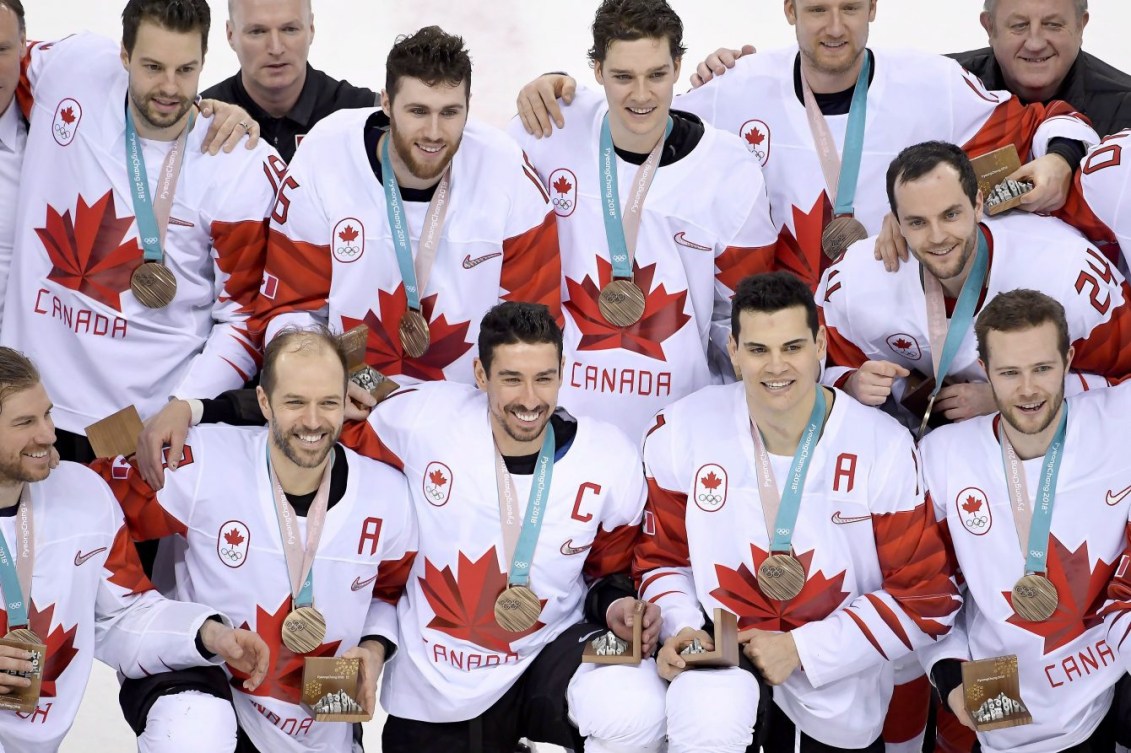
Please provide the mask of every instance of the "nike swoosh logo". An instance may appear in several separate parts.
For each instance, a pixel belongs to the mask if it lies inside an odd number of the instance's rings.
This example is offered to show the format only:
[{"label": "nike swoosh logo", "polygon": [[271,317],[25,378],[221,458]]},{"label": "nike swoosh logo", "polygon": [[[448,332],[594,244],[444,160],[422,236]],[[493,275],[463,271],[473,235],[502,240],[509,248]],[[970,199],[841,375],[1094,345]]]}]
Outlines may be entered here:
[{"label": "nike swoosh logo", "polygon": [[686,239],[684,230],[674,235],[674,239],[677,244],[693,249],[704,251],[712,251],[711,247],[698,244]]},{"label": "nike swoosh logo", "polygon": [[471,269],[483,262],[501,256],[503,252],[497,252],[486,255],[472,259],[470,255],[466,255],[462,263],[463,268],[467,269]]},{"label": "nike swoosh logo", "polygon": [[169,217],[169,224],[176,225],[184,227],[191,228],[195,227],[194,223],[190,221],[182,220],[178,218],[174,217]]},{"label": "nike swoosh logo", "polygon": [[839,510],[832,515],[831,519],[834,524],[842,525],[871,520],[871,516],[869,515],[846,517],[841,515]]},{"label": "nike swoosh logo", "polygon": [[591,548],[592,544],[590,544],[580,547],[574,547],[572,544],[572,539],[567,539],[567,541],[562,544],[560,550],[563,555],[569,556],[579,554]]},{"label": "nike swoosh logo", "polygon": [[98,554],[107,550],[107,547],[101,547],[85,554],[82,553],[79,549],[76,553],[74,560],[74,565],[78,567],[86,563],[90,559]]},{"label": "nike swoosh logo", "polygon": [[1127,487],[1118,493],[1114,493],[1108,489],[1106,496],[1106,504],[1110,506],[1115,506],[1124,500],[1131,492],[1131,486]]},{"label": "nike swoosh logo", "polygon": [[602,633],[607,632],[599,629],[591,632],[579,639],[578,643],[580,644],[585,643],[595,636]]},{"label": "nike swoosh logo", "polygon": [[357,576],[351,586],[351,590],[355,592],[359,591],[365,588],[376,580],[377,574],[374,575],[362,582]]}]

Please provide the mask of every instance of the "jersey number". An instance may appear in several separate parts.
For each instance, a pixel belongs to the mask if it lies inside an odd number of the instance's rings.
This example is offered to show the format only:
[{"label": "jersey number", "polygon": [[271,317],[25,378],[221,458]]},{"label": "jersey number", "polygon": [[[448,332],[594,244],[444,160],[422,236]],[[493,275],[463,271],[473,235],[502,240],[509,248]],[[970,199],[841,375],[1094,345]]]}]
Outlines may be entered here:
[{"label": "jersey number", "polygon": [[[1100,315],[1106,315],[1111,306],[1111,296],[1109,292],[1102,301],[1100,297],[1101,287],[1095,276],[1085,270],[1080,272],[1075,285],[1077,293],[1082,293],[1085,287],[1090,288],[1089,297],[1091,304]],[[1087,253],[1094,261],[1088,261],[1088,267],[1096,273],[1104,284],[1112,284],[1113,278],[1108,262],[1091,249],[1087,249]]]}]

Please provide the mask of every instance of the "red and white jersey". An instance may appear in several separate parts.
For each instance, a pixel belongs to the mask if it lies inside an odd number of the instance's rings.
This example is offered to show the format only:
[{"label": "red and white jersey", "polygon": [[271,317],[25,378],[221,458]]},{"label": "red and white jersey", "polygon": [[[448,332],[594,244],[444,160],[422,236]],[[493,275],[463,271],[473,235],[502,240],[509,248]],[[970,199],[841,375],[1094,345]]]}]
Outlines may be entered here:
[{"label": "red and white jersey", "polygon": [[[990,265],[980,308],[1000,293],[1023,288],[1043,292],[1064,305],[1070,339],[1075,349],[1073,372],[1066,380],[1067,394],[1075,394],[1108,380],[1117,381],[1131,375],[1131,290],[1118,270],[1077,231],[1057,219],[1014,212],[983,223],[989,247]],[[817,294],[818,308],[828,332],[828,365],[821,380],[828,384],[842,384],[850,373],[868,360],[890,361],[930,377],[934,369],[920,264],[912,257],[891,274],[873,256],[875,237],[856,243],[824,273]],[[947,376],[957,382],[984,382],[988,379],[978,361],[976,338],[972,324],[955,356]],[[907,380],[899,379],[892,391],[902,397]]]},{"label": "red and white jersey", "polygon": [[[879,737],[894,683],[891,662],[947,633],[961,604],[940,532],[925,500],[919,477],[917,453],[909,434],[892,419],[837,392],[822,436],[812,453],[793,539],[793,553],[806,570],[806,584],[797,598],[782,603],[763,596],[755,574],[768,555],[770,541],[754,469],[757,463],[743,384],[708,387],[660,411],[644,443],[648,496],[642,541],[637,549],[634,569],[641,580],[641,596],[663,608],[662,640],[686,627],[699,628],[716,607],[738,615],[739,627],[792,633],[803,668],[775,690],[774,700],[803,732],[823,742],[849,748],[864,747]],[[792,457],[770,455],[779,490],[787,483]]]},{"label": "red and white jersey", "polygon": [[[403,468],[414,498],[421,533],[420,548],[404,596],[397,605],[403,657],[389,666],[382,682],[382,704],[391,715],[433,722],[470,720],[489,708],[512,686],[543,647],[583,617],[583,603],[589,580],[629,569],[644,504],[644,485],[637,446],[612,424],[588,418],[578,419],[576,437],[556,458],[542,524],[530,571],[530,586],[542,601],[542,612],[535,626],[523,632],[511,633],[496,624],[493,604],[507,585],[508,562],[505,555],[496,481],[494,445],[486,395],[471,386],[452,383],[431,383],[396,392],[376,407],[368,422],[349,426],[342,440],[370,457],[380,457]],[[520,517],[525,515],[533,476],[512,474]]]},{"label": "red and white jersey", "polygon": [[[284,326],[323,323],[344,331],[362,323],[369,325],[366,363],[401,384],[448,379],[471,383],[480,321],[489,308],[505,300],[543,303],[560,319],[560,268],[556,227],[544,190],[518,148],[499,130],[469,119],[451,166],[450,200],[432,273],[421,293],[422,310],[430,326],[430,347],[421,358],[406,357],[398,335],[399,323],[408,306],[389,223],[384,189],[372,170],[363,136],[366,123],[379,109],[341,110],[322,120],[307,134],[289,167],[274,211],[259,314],[266,323],[268,340]],[[427,202],[403,202],[414,259],[428,206]]]},{"label": "red and white jersey", "polygon": [[[43,384],[55,401],[54,419],[58,427],[81,434],[85,426],[133,403],[143,416],[156,412],[171,397],[209,397],[243,384],[258,369],[259,353],[246,325],[260,284],[266,237],[265,219],[272,205],[278,158],[268,145],[209,156],[200,152],[209,121],[198,116],[187,143],[164,246],[165,263],[178,280],[175,300],[163,309],[145,308],[130,291],[130,275],[144,261],[126,165],[125,116],[128,76],[121,63],[119,43],[89,34],[31,46],[25,61],[21,92],[33,98],[25,163],[21,179],[17,247],[8,284],[2,343],[38,357]],[[162,162],[173,143],[141,140],[151,194],[155,189]]]},{"label": "red and white jersey", "polygon": [[[131,533],[137,541],[177,534],[185,542],[183,566],[177,568],[176,598],[203,602],[227,615],[236,625],[258,632],[271,650],[271,662],[266,680],[251,694],[233,682],[235,706],[239,722],[259,751],[348,751],[352,733],[349,725],[316,723],[301,703],[303,656],[294,654],[282,643],[281,628],[292,607],[289,578],[266,460],[269,429],[202,426],[189,431],[184,458],[175,472],[166,470],[164,488],[155,494],[132,465],[122,458],[97,464],[123,507]],[[338,656],[357,645],[364,636],[379,635],[396,640],[396,601],[402,591],[416,547],[417,526],[403,476],[383,464],[373,462],[339,446],[334,462],[349,464],[346,493],[327,513],[313,568],[314,605],[326,619],[326,635],[322,644],[307,656]],[[306,518],[296,518],[305,542]]]},{"label": "red and white jersey", "polygon": [[[739,139],[709,126],[690,155],[658,168],[644,203],[633,269],[635,281],[647,296],[644,314],[636,324],[621,328],[606,321],[598,306],[599,290],[613,278],[603,218],[604,211],[599,164],[601,126],[609,107],[603,94],[581,89],[566,110],[566,127],[541,140],[527,135],[516,118],[510,128],[548,188],[556,211],[562,252],[564,333],[566,364],[560,403],[574,412],[611,419],[634,439],[642,434],[654,414],[670,402],[733,373],[726,350],[734,288],[747,275],[771,270],[777,233],[770,216],[764,180],[757,164],[746,159]],[[617,174],[621,203],[629,202],[638,166],[618,158]]]},{"label": "red and white jersey", "polygon": [[[56,750],[72,724],[83,699],[94,656],[130,677],[140,677],[153,672],[208,664],[195,647],[196,634],[203,622],[218,611],[196,604],[165,600],[155,591],[143,572],[114,496],[98,476],[82,465],[63,461],[44,481],[29,484],[34,526],[35,555],[29,614],[30,628],[47,645],[39,706],[30,714],[0,711],[0,749],[10,753],[39,753]],[[2,517],[0,529],[18,559],[18,517]],[[0,610],[0,635],[9,631],[7,615]]]},{"label": "red and white jersey", "polygon": [[[1112,687],[1125,670],[1115,654],[1118,643],[1110,641],[1099,612],[1122,549],[1131,505],[1131,471],[1121,439],[1131,430],[1131,390],[1125,385],[1069,398],[1066,443],[1058,478],[1051,525],[1047,576],[1057,588],[1060,602],[1052,618],[1038,624],[1021,619],[1011,608],[1011,591],[1025,572],[1025,556],[1014,521],[998,436],[1000,415],[984,416],[934,430],[921,444],[925,477],[936,515],[948,531],[966,588],[965,613],[961,626],[922,657],[926,667],[941,658],[980,659],[1017,655],[1022,701],[1034,718],[1031,724],[978,734],[983,750],[1022,753],[1049,753],[1067,749],[1088,739],[1112,703]],[[1023,461],[1031,501],[1040,488],[1043,458]]]},{"label": "red and white jersey", "polygon": [[[855,201],[855,215],[873,235],[880,231],[883,217],[890,212],[885,190],[887,167],[903,148],[932,139],[960,145],[973,157],[1013,143],[1022,159],[1044,155],[1049,139],[1059,136],[1094,144],[1099,136],[1065,103],[1023,105],[1007,91],[987,91],[979,80],[952,60],[938,55],[910,50],[874,49],[873,75],[867,98],[867,124]],[[815,288],[828,261],[821,251],[821,232],[832,214],[835,197],[829,196],[805,109],[795,90],[794,70],[797,46],[742,57],[733,69],[696,90],[676,97],[676,106],[698,114],[716,127],[743,136],[752,157],[763,165],[773,215],[779,227],[778,267],[793,271]],[[841,155],[848,114],[825,116],[838,150]]]},{"label": "red and white jersey", "polygon": [[1063,208],[1055,215],[1078,227],[1102,249],[1107,257],[1120,265],[1120,270],[1127,274],[1126,255],[1131,246],[1131,154],[1131,137],[1131,128],[1106,137],[1089,151],[1076,174],[1075,183]]}]

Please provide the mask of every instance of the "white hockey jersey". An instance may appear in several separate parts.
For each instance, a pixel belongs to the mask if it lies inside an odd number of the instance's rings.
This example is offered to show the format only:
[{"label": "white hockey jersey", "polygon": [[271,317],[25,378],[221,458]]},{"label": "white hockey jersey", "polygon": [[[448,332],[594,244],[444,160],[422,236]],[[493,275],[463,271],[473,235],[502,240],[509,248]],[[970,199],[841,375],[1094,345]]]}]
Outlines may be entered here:
[{"label": "white hockey jersey", "polygon": [[[1131,375],[1131,290],[1118,270],[1076,230],[1053,218],[1014,213],[986,221],[983,226],[990,252],[990,266],[979,310],[999,293],[1024,288],[1044,292],[1065,306],[1070,340],[1075,348],[1073,371],[1065,385],[1070,395],[1104,383],[1088,373],[1115,381]],[[822,380],[827,384],[843,384],[852,371],[868,360],[891,361],[926,376],[933,376],[933,361],[920,266],[913,256],[891,274],[873,257],[874,237],[855,244],[823,274],[817,293],[818,308],[828,333],[828,362]],[[978,361],[976,337],[971,325],[952,363],[948,377],[957,382],[986,382],[986,376]],[[897,399],[903,396],[908,380],[898,379],[892,390]]]},{"label": "white hockey jersey", "polygon": [[[644,504],[644,484],[636,445],[611,424],[588,418],[579,419],[575,437],[555,463],[542,526],[530,573],[530,586],[544,603],[538,623],[529,630],[512,634],[496,624],[493,604],[508,582],[496,482],[494,448],[486,395],[468,385],[434,382],[403,390],[377,405],[368,422],[349,426],[342,439],[363,453],[402,466],[413,494],[421,532],[420,547],[405,594],[397,606],[404,658],[390,665],[382,684],[382,704],[391,715],[433,722],[471,720],[494,704],[522,674],[543,647],[582,618],[587,580],[628,570]],[[532,476],[512,474],[520,515],[525,515]]]},{"label": "white hockey jersey", "polygon": [[[948,637],[920,654],[926,668],[941,658],[982,659],[1014,654],[1018,657],[1021,700],[1033,717],[1032,724],[978,734],[983,750],[1019,753],[1047,753],[1066,749],[1087,740],[1106,713],[1113,695],[1112,687],[1124,671],[1099,615],[1106,590],[1124,546],[1124,533],[1131,508],[1131,473],[1122,439],[1131,428],[1131,389],[1120,386],[1070,398],[1065,451],[1058,478],[1051,524],[1048,576],[1057,587],[1060,602],[1052,618],[1040,623],[1027,622],[1013,613],[1010,594],[1017,580],[1025,574],[1025,556],[1017,536],[997,434],[1000,415],[984,416],[934,430],[921,444],[924,472],[935,513],[948,532],[965,584],[965,615]],[[1030,496],[1039,490],[1043,458],[1023,461]]]},{"label": "white hockey jersey", "polygon": [[[903,148],[929,140],[942,140],[962,146],[973,157],[1013,143],[1024,162],[1029,156],[1043,156],[1049,139],[1060,136],[1095,144],[1099,136],[1064,103],[1024,106],[1008,92],[986,90],[977,78],[946,57],[912,50],[874,49],[873,78],[868,92],[866,129],[854,213],[872,235],[878,233],[889,208],[885,190],[888,165]],[[778,267],[793,271],[815,288],[828,261],[820,247],[821,232],[831,215],[835,197],[829,197],[805,109],[795,90],[794,73],[797,46],[742,57],[732,70],[696,90],[677,97],[675,106],[698,114],[715,127],[743,136],[752,157],[762,163],[774,218],[779,227]],[[848,115],[826,116],[838,153],[842,153]]]},{"label": "white hockey jersey", "polygon": [[[770,547],[755,471],[756,458],[743,384],[708,387],[660,411],[645,441],[644,454],[649,493],[642,542],[637,550],[634,568],[641,579],[641,596],[663,608],[662,640],[686,627],[699,628],[716,607],[737,614],[740,627],[792,633],[803,668],[775,690],[774,700],[809,737],[840,747],[864,747],[879,737],[894,683],[891,662],[947,633],[961,604],[940,532],[925,502],[919,478],[916,451],[908,433],[890,418],[837,392],[822,437],[813,451],[793,540],[793,551],[806,570],[806,584],[797,598],[783,603],[766,598],[758,587],[756,574]],[[775,479],[783,487],[792,458],[772,456]]]},{"label": "white hockey jersey", "polygon": [[[73,723],[85,693],[97,642],[97,657],[128,676],[139,677],[164,668],[179,669],[209,664],[195,648],[196,634],[203,622],[218,611],[201,605],[164,599],[156,592],[144,574],[113,495],[97,475],[79,464],[63,462],[43,481],[29,485],[34,524],[35,558],[31,589],[30,628],[45,642],[47,652],[38,707],[30,714],[0,711],[0,749],[8,753],[42,753],[56,750]],[[11,550],[16,551],[18,517],[2,517],[0,527]],[[0,635],[8,632],[7,615],[0,611]]]},{"label": "white hockey jersey", "polygon": [[[562,255],[564,332],[566,363],[560,404],[580,414],[598,416],[614,422],[633,439],[640,437],[654,414],[665,405],[725,376],[733,380],[726,344],[730,331],[731,299],[738,281],[747,275],[771,270],[777,234],[770,216],[764,181],[759,166],[746,158],[739,139],[710,127],[688,156],[658,168],[643,206],[633,272],[647,299],[641,321],[623,328],[606,322],[598,306],[599,290],[612,279],[612,268],[604,226],[599,163],[601,126],[609,107],[603,94],[581,89],[566,110],[566,126],[544,140],[527,135],[516,118],[509,127],[545,183],[557,214]],[[637,166],[618,158],[617,173],[622,204],[629,202]],[[718,365],[712,381],[711,363]]]},{"label": "white hockey jersey", "polygon": [[[544,190],[518,148],[498,130],[470,119],[452,163],[450,202],[431,276],[421,295],[422,310],[430,325],[430,347],[420,359],[405,356],[397,331],[407,302],[388,219],[384,189],[371,168],[363,135],[366,124],[379,109],[342,110],[323,119],[306,135],[290,166],[274,210],[260,308],[269,339],[285,325],[327,323],[334,329],[348,330],[360,323],[368,324],[367,364],[402,384],[447,379],[470,383],[480,321],[489,308],[505,300],[544,303],[560,321],[560,267],[556,227]],[[414,258],[428,205],[423,202],[403,202]]]},{"label": "white hockey jersey", "polygon": [[1076,174],[1075,183],[1063,208],[1055,215],[1077,227],[1096,243],[1110,260],[1117,263],[1126,276],[1128,269],[1126,255],[1131,248],[1131,153],[1124,155],[1125,150],[1131,149],[1131,128],[1106,137],[1089,151]]},{"label": "white hockey jersey", "polygon": [[[229,616],[235,624],[259,633],[272,651],[267,678],[253,693],[246,693],[239,682],[246,676],[234,672],[233,693],[239,724],[260,751],[349,751],[350,725],[316,722],[301,705],[303,656],[292,653],[281,641],[281,627],[292,607],[290,584],[266,461],[268,430],[206,425],[189,431],[184,458],[175,472],[166,470],[165,487],[155,495],[133,466],[121,458],[97,463],[124,508],[131,533],[137,541],[175,534],[185,540],[183,567],[178,567],[177,598],[203,602]],[[327,630],[323,643],[309,656],[339,656],[371,634],[396,640],[396,601],[403,589],[416,547],[417,527],[403,476],[383,464],[375,463],[339,446],[335,461],[349,463],[346,493],[327,513],[313,569],[314,604],[325,617]],[[299,526],[305,538],[306,519],[299,517]]]},{"label": "white hockey jersey", "polygon": [[[199,116],[189,137],[173,203],[165,247],[165,262],[177,278],[177,298],[164,309],[150,309],[138,303],[130,289],[130,275],[143,259],[125,161],[125,109],[128,75],[121,65],[119,44],[91,34],[30,46],[21,90],[33,98],[26,157],[21,178],[17,247],[7,288],[7,301],[1,342],[29,354],[39,365],[44,385],[55,401],[54,420],[59,427],[74,433],[131,403],[145,416],[155,412],[171,397],[208,397],[241,385],[257,371],[259,354],[247,324],[259,286],[266,239],[265,219],[271,208],[280,161],[266,144],[251,151],[241,148],[212,157],[200,152],[209,121]],[[141,141],[151,193],[172,142]]]}]

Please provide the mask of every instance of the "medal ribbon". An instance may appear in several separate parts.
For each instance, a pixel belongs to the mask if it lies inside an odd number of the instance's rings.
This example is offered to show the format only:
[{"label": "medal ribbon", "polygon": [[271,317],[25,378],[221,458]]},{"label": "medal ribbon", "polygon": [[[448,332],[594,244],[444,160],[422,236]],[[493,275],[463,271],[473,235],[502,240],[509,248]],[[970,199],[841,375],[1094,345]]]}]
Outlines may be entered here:
[{"label": "medal ribbon", "polygon": [[146,168],[136,128],[127,103],[126,110],[126,158],[127,170],[133,186],[131,197],[146,262],[163,263],[165,240],[178,177],[182,166],[188,135],[193,126],[194,116],[191,111],[185,127],[164,159],[158,181],[155,201],[150,195]]},{"label": "medal ribbon", "polygon": [[838,154],[829,126],[804,75],[802,79],[803,98],[807,117],[830,197],[835,197],[834,216],[853,215],[855,197],[862,156],[866,119],[868,86],[872,63],[866,50],[851,102],[844,142],[843,162]]},{"label": "medal ribbon", "polygon": [[1040,489],[1035,502],[1030,504],[1026,478],[1022,464],[1004,430],[1004,426],[999,426],[999,437],[1011,506],[1020,545],[1026,559],[1025,574],[1045,574],[1047,567],[1048,542],[1050,533],[1052,513],[1060,464],[1063,457],[1067,421],[1068,407],[1066,401],[1062,406],[1061,415],[1056,432],[1045,454],[1042,468]]},{"label": "medal ribbon", "polygon": [[414,263],[403,202],[390,155],[391,130],[383,139],[381,149],[382,172],[387,212],[398,264],[402,278],[409,308],[417,311],[421,309],[421,294],[428,284],[437,252],[450,198],[451,168],[446,169],[429,203],[420,237],[417,256]]},{"label": "medal ribbon", "polygon": [[29,489],[25,483],[19,501],[17,534],[19,541],[18,557],[14,559],[4,536],[0,534],[0,586],[3,590],[4,604],[7,614],[8,631],[29,625],[28,612],[34,560],[34,521]]},{"label": "medal ribbon", "polygon": [[327,512],[333,456],[332,451],[317,492],[308,512],[305,548],[301,542],[296,513],[287,499],[272,466],[268,449],[267,462],[285,560],[288,568],[294,608],[304,607],[313,605],[313,574],[312,569]]},{"label": "medal ribbon", "polygon": [[607,112],[603,120],[600,137],[600,158],[599,169],[602,180],[602,199],[605,205],[603,216],[606,237],[611,260],[614,279],[633,279],[632,270],[643,205],[661,158],[662,148],[673,127],[673,120],[669,117],[664,134],[637,170],[633,183],[631,200],[626,206],[622,218],[617,171],[617,160]]},{"label": "medal ribbon", "polygon": [[816,389],[816,398],[805,430],[795,451],[791,467],[789,482],[784,489],[784,496],[778,492],[769,454],[757,426],[751,420],[751,431],[757,458],[755,472],[759,487],[759,493],[770,538],[770,553],[790,553],[792,537],[799,511],[806,476],[813,452],[825,419],[826,401],[823,388],[818,385]]},{"label": "medal ribbon", "polygon": [[551,483],[556,445],[555,433],[551,424],[547,423],[528,499],[526,520],[520,522],[515,504],[515,491],[513,481],[503,458],[496,444],[495,449],[496,471],[500,516],[503,528],[504,554],[509,561],[508,586],[528,586],[533,557],[544,517],[544,510]]}]

